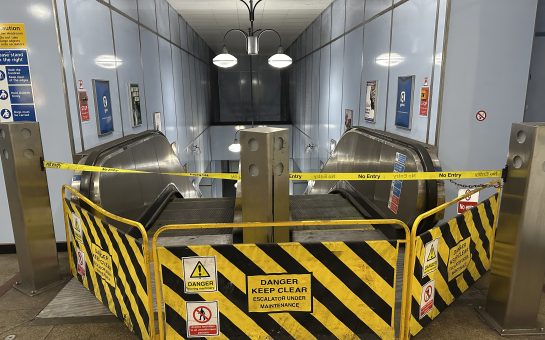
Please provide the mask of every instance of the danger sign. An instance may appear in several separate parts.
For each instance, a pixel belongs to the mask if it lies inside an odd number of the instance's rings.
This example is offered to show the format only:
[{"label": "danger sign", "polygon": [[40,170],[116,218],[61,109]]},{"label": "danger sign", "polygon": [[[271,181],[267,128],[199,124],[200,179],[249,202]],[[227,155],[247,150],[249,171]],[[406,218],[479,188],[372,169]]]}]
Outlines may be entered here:
[{"label": "danger sign", "polygon": [[184,277],[184,291],[187,293],[192,293],[213,292],[217,291],[217,280],[216,259],[213,255],[209,257],[186,257],[182,258]]},{"label": "danger sign", "polygon": [[434,306],[435,286],[435,281],[431,280],[422,287],[422,290],[420,303],[419,318],[421,319],[430,313]]},{"label": "danger sign", "polygon": [[[458,202],[457,206],[457,210],[458,214],[464,213],[466,211],[478,205],[479,197],[479,192],[477,192],[472,195]],[[460,189],[458,192],[458,197],[462,196],[469,193],[472,190],[468,189]]]},{"label": "danger sign", "polygon": [[436,271],[438,267],[438,254],[439,240],[438,238],[426,243],[424,250],[424,264],[422,270],[422,278],[423,278]]},{"label": "danger sign", "polygon": [[271,274],[267,275],[247,276],[247,283],[248,308],[249,312],[285,312],[289,311],[306,312],[312,312],[311,274]]},{"label": "danger sign", "polygon": [[78,216],[74,213],[73,212],[71,216],[72,222],[73,232],[72,234],[77,243],[82,244],[83,244],[83,234],[82,230],[83,228],[83,223],[80,217]]},{"label": "danger sign", "polygon": [[214,336],[218,336],[220,332],[218,302],[216,301],[197,301],[193,302],[186,302],[187,338],[193,337]]}]

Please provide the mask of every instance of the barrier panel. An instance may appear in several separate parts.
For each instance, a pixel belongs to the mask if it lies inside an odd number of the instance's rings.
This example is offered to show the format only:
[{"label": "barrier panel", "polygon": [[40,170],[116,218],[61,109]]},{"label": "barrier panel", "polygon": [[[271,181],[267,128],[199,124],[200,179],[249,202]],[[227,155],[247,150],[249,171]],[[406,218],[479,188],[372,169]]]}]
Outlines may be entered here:
[{"label": "barrier panel", "polygon": [[[148,243],[148,239],[144,229],[139,223],[116,216],[95,205],[86,198],[70,187],[64,185],[62,192],[70,273],[76,278],[102,303],[136,335],[144,339],[150,339],[154,331],[154,321]],[[107,218],[123,225],[137,228],[141,235],[141,241],[127,235],[109,223]],[[79,204],[67,199],[65,195],[67,190],[74,196],[89,206],[89,211]]]},{"label": "barrier panel", "polygon": [[[167,226],[160,229],[153,237],[153,249],[160,335],[161,339],[174,339],[194,337],[219,336],[223,338],[287,338],[308,339],[329,337],[344,338],[395,338],[404,326],[401,312],[405,288],[404,273],[408,267],[408,257],[403,254],[410,249],[408,226],[397,220],[254,223]],[[296,243],[170,246],[161,246],[156,242],[161,233],[170,230],[244,227],[295,227],[319,225],[342,225],[397,224],[405,230],[406,239],[385,241]]]},{"label": "barrier panel", "polygon": [[499,190],[498,185],[498,193],[492,196],[475,207],[419,235],[415,235],[418,224],[425,218],[483,189],[476,190],[445,204],[418,217],[412,228],[413,244],[411,258],[411,267],[412,278],[408,288],[410,293],[410,301],[407,305],[406,320],[409,326],[410,335],[414,336],[418,333],[450,305],[490,269],[499,206],[498,202]]}]

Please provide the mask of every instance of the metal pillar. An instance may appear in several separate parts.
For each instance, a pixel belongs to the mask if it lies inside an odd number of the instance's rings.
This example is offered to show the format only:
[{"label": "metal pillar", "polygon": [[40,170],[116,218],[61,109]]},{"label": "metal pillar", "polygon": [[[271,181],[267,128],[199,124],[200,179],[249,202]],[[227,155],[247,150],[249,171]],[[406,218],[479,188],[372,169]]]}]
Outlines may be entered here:
[{"label": "metal pillar", "polygon": [[[289,221],[289,164],[288,141],[288,129],[260,127],[240,131],[241,154],[242,218],[243,222]],[[289,228],[244,228],[243,233],[243,243],[289,242]]]},{"label": "metal pillar", "polygon": [[43,152],[39,124],[34,122],[23,122],[19,123],[0,123],[0,151],[15,241],[20,273],[20,280],[14,287],[28,295],[35,295],[62,282],[59,268],[47,180],[45,172],[42,168]]},{"label": "metal pillar", "polygon": [[536,321],[541,298],[545,272],[545,123],[512,124],[508,160],[509,172],[503,191],[491,269],[491,277],[485,310],[481,310],[481,315],[502,335],[544,334],[543,329]]}]

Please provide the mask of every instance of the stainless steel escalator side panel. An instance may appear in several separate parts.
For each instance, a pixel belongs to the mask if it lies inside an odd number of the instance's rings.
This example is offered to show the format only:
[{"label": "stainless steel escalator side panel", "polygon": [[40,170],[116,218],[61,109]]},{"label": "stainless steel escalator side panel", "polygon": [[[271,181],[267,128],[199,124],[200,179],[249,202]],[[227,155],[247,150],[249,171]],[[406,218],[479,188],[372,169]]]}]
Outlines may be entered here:
[{"label": "stainless steel escalator side panel", "polygon": [[[355,128],[346,132],[340,140],[331,157],[322,169],[323,173],[334,172],[393,172],[397,152],[407,156],[404,172],[412,172],[433,171],[441,167],[434,147],[406,139],[383,132],[378,133],[364,128]],[[403,181],[399,207],[397,213],[388,208],[388,204],[391,194],[392,181],[316,181],[309,194],[326,194],[340,189],[347,190],[360,196],[383,218],[393,218],[402,220],[410,225],[418,215],[444,202],[444,195],[443,182],[433,181],[437,194],[431,202],[428,192],[432,186],[426,183],[432,181]],[[427,160],[422,159],[427,156]]]},{"label": "stainless steel escalator side panel", "polygon": [[[82,173],[81,178],[81,192],[87,195],[95,203],[109,211],[120,216],[136,220],[142,213],[157,197],[168,184],[173,183],[184,198],[198,197],[189,177],[185,177],[153,174],[94,173]],[[84,164],[91,165],[154,172],[183,172],[183,168],[165,136],[156,131],[148,131],[137,135],[121,139],[117,145],[110,143],[102,148],[97,148],[93,153],[81,160]],[[79,184],[76,180],[73,184]]]}]

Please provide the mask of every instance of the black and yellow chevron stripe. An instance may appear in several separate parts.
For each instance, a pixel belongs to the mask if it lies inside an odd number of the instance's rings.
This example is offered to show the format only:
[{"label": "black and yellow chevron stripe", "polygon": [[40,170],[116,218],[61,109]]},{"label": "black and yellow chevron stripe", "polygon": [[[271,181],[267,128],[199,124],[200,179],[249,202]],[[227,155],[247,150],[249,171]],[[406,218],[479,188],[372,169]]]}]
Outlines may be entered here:
[{"label": "black and yellow chevron stripe", "polygon": [[[267,244],[259,245],[251,244],[177,247],[157,247],[161,279],[161,293],[165,309],[163,338],[170,339],[185,338],[187,334],[185,301],[218,301],[220,316],[220,338],[286,338],[309,339],[332,337],[343,339],[368,338],[394,338],[394,320],[396,263],[398,259],[398,243],[386,241],[369,241],[365,242],[343,242]],[[312,312],[291,312],[257,313],[248,311],[247,276],[262,275],[272,273],[311,274]],[[184,294],[184,281],[181,257],[212,256],[216,257],[218,276],[218,292]]]},{"label": "black and yellow chevron stripe", "polygon": [[[70,229],[69,257],[70,271],[85,287],[133,332],[142,339],[150,339],[150,314],[148,284],[148,278],[145,269],[146,262],[141,242],[119,231],[111,225],[65,198],[66,220]],[[95,267],[92,247],[98,247],[110,256],[112,264],[113,284],[106,278],[101,277]],[[79,249],[85,253],[86,275],[82,277],[77,271],[76,266],[77,261],[75,249]],[[83,225],[81,243],[74,238],[74,230],[72,213],[81,219]]]},{"label": "black and yellow chevron stripe", "polygon": [[[411,335],[415,335],[419,332],[451,304],[482,276],[486,272],[490,269],[492,247],[494,238],[494,231],[498,208],[498,195],[494,195],[477,206],[438,226],[418,236],[414,250],[417,256],[411,288],[412,295],[411,304],[411,314],[409,326]],[[449,281],[448,273],[449,251],[466,238],[470,238],[470,251],[471,257],[467,268],[459,275]],[[427,277],[422,278],[425,244],[439,238],[438,263],[438,269]],[[421,319],[419,313],[422,287],[431,280],[435,280],[435,291],[434,308],[429,314]]]}]

